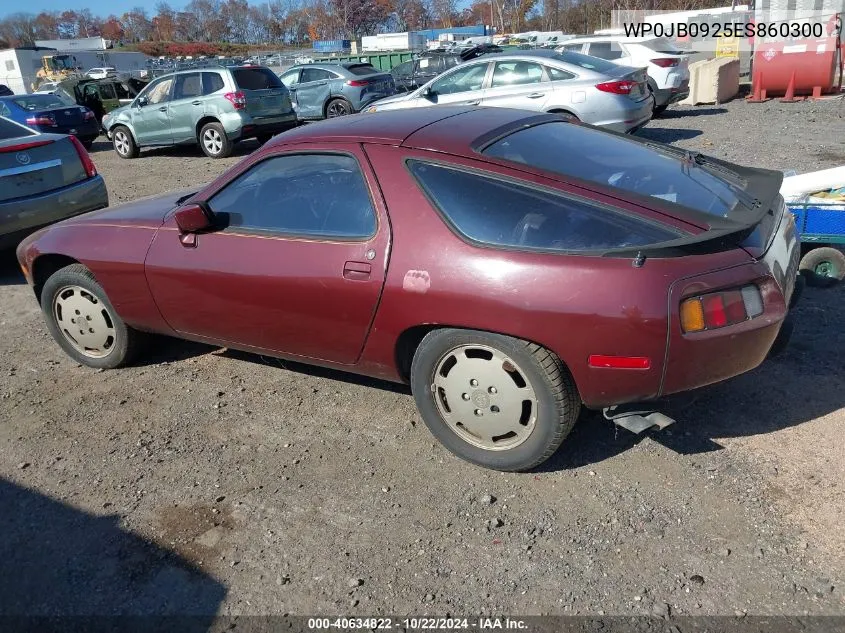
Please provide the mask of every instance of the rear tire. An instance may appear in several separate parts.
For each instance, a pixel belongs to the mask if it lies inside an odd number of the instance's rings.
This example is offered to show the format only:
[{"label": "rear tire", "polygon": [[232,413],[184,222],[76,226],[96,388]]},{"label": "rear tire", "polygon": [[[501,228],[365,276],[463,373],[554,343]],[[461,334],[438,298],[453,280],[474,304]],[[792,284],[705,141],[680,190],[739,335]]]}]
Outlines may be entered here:
[{"label": "rear tire", "polygon": [[231,153],[233,148],[233,144],[228,138],[222,125],[217,122],[206,123],[201,129],[198,139],[200,147],[207,156],[215,159],[228,157]]},{"label": "rear tire", "polygon": [[845,279],[845,253],[833,247],[821,247],[808,251],[801,260],[799,270],[805,278],[808,285],[816,287],[829,287]]},{"label": "rear tire", "polygon": [[353,113],[354,111],[350,103],[344,99],[340,98],[336,98],[329,101],[326,106],[326,118],[335,118],[341,116],[345,116]]},{"label": "rear tire", "polygon": [[45,282],[40,299],[48,331],[64,351],[76,361],[87,366],[102,369],[109,369],[126,365],[133,359],[142,341],[143,334],[127,326],[119,316],[109,300],[104,290],[97,282],[90,270],[80,264],[73,264],[57,271]]},{"label": "rear tire", "polygon": [[539,345],[511,337],[474,330],[442,329],[427,333],[415,352],[411,369],[412,391],[422,418],[433,435],[452,453],[470,462],[488,468],[505,471],[522,471],[532,469],[550,458],[572,429],[580,412],[580,400],[573,380],[557,356]]},{"label": "rear tire", "polygon": [[138,157],[140,152],[137,144],[130,130],[124,126],[116,126],[112,132],[112,140],[114,148],[119,157],[126,159],[133,159]]},{"label": "rear tire", "polygon": [[660,116],[667,110],[669,104],[665,104],[660,106],[655,106],[653,110],[653,118],[656,118]]}]

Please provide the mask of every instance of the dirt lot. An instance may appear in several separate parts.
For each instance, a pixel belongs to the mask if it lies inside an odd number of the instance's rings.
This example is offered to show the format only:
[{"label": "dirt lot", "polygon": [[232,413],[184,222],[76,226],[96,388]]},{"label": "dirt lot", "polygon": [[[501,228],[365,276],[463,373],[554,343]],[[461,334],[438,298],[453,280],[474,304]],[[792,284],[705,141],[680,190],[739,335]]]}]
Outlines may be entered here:
[{"label": "dirt lot", "polygon": [[[678,401],[674,412],[680,422],[663,432],[637,437],[587,415],[542,472],[517,475],[484,471],[457,460],[434,442],[417,415],[406,388],[209,347],[167,341],[150,349],[141,365],[101,374],[72,363],[48,337],[34,298],[8,253],[2,256],[0,299],[0,613],[443,614],[512,613],[667,614],[845,614],[845,378],[843,374],[845,287],[807,291],[797,310],[797,331],[788,352],[749,374]],[[674,108],[640,134],[749,164],[802,171],[845,164],[843,101]],[[115,203],[209,180],[239,158],[213,162],[191,149],[151,151],[134,161],[121,161],[104,141],[93,153]],[[241,157],[257,147],[251,142],[239,148]]]}]

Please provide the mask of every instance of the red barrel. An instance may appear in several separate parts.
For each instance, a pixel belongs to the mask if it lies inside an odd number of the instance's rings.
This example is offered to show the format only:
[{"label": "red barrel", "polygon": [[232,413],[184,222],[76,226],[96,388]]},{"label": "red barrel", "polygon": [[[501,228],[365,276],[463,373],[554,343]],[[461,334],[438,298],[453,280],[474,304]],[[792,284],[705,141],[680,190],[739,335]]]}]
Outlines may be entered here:
[{"label": "red barrel", "polygon": [[755,97],[762,94],[768,97],[784,95],[819,95],[833,90],[838,60],[839,35],[838,26],[838,15],[834,15],[824,29],[825,34],[822,38],[800,39],[781,39],[775,40],[757,37],[754,44],[752,79],[752,87]]}]

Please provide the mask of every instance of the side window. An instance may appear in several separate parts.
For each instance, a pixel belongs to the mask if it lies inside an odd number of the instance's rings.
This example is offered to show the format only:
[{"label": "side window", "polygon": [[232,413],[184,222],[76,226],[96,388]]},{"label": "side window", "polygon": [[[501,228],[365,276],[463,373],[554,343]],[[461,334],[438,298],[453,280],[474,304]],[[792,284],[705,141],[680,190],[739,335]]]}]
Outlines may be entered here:
[{"label": "side window", "polygon": [[618,59],[622,57],[623,53],[621,47],[610,42],[590,42],[587,54],[594,57],[598,57],[602,59],[609,60]]},{"label": "side window", "polygon": [[115,90],[118,98],[119,99],[129,99],[130,95],[129,91],[125,85],[121,83],[117,83],[112,85]]},{"label": "side window", "polygon": [[377,222],[366,183],[356,160],[350,156],[329,154],[302,154],[272,157],[259,163],[237,178],[208,202],[214,214],[220,214],[229,229],[362,240],[375,235]]},{"label": "side window", "polygon": [[174,96],[174,100],[197,97],[202,95],[202,79],[200,73],[190,73],[182,75],[177,75]]},{"label": "side window", "polygon": [[[415,161],[409,161],[410,171],[448,222],[461,234],[471,240],[485,244],[534,250],[599,252],[616,248],[633,247],[664,242],[679,237],[668,227],[662,227],[580,200],[544,190],[503,180],[493,174],[486,176],[450,167]],[[472,196],[465,195],[472,190]]]},{"label": "side window", "polygon": [[557,81],[568,80],[574,78],[575,76],[574,74],[561,70],[557,68],[547,66],[546,69],[551,81]]},{"label": "side window", "polygon": [[210,95],[224,88],[225,84],[223,79],[219,73],[211,72],[202,72],[202,95]]},{"label": "side window", "polygon": [[160,80],[156,83],[151,84],[144,94],[148,99],[150,105],[162,103],[168,101],[171,87],[173,83],[173,77],[169,77]]},{"label": "side window", "polygon": [[397,77],[406,78],[411,76],[413,71],[414,61],[408,61],[400,64],[391,69],[390,73]]},{"label": "side window", "polygon": [[479,90],[482,88],[488,65],[487,63],[480,63],[459,68],[434,82],[431,87],[434,93],[440,95],[452,94],[469,91]]},{"label": "side window", "polygon": [[300,72],[299,68],[294,70],[291,70],[281,75],[280,79],[286,87],[290,87],[297,84]]},{"label": "side window", "polygon": [[11,116],[11,112],[9,108],[5,103],[1,102],[0,103],[0,116],[10,117]]},{"label": "side window", "polygon": [[536,83],[543,81],[543,73],[542,66],[533,62],[515,61],[508,61],[506,62],[497,62],[495,65],[491,86],[493,88]]},{"label": "side window", "polygon": [[101,99],[107,99],[112,100],[117,99],[117,95],[113,85],[111,84],[100,84],[99,87],[99,92]]},{"label": "side window", "polygon": [[301,78],[300,83],[304,83],[329,80],[333,77],[332,73],[322,69],[312,68],[304,68],[301,72]]},{"label": "side window", "polygon": [[581,53],[583,46],[583,44],[570,44],[568,45],[563,45],[562,47],[563,51],[568,52],[572,52]]}]

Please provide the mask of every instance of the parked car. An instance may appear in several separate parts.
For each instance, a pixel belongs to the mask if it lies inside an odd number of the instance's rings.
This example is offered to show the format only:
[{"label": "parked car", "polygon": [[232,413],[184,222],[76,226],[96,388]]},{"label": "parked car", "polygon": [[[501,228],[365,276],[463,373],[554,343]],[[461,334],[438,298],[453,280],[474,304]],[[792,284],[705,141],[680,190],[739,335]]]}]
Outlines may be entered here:
[{"label": "parked car", "polygon": [[86,77],[98,79],[104,79],[109,77],[113,77],[117,76],[117,70],[113,67],[102,67],[100,68],[92,68],[85,73]]},{"label": "parked car", "polygon": [[488,45],[481,45],[459,50],[453,53],[442,52],[431,52],[414,59],[402,63],[392,68],[390,72],[394,80],[397,92],[407,92],[415,89],[424,84],[451,68],[461,63],[484,55],[503,51],[498,46]]},{"label": "parked car", "polygon": [[296,117],[287,88],[270,69],[260,66],[234,66],[230,67],[207,67],[164,75],[150,82],[130,104],[113,111],[104,117],[102,123],[120,158],[137,158],[142,147],[184,144],[198,144],[206,155],[213,158],[222,158],[230,155],[235,142],[255,137],[263,144],[273,135],[296,126]]},{"label": "parked car", "polygon": [[649,75],[648,85],[655,99],[654,113],[658,115],[667,109],[670,104],[683,100],[689,95],[689,83],[690,75],[687,55],[664,38],[652,37],[643,37],[637,38],[609,35],[607,36],[591,36],[568,40],[558,51],[578,52],[610,61],[623,66],[646,67]]},{"label": "parked car", "polygon": [[42,226],[89,211],[108,207],[108,194],[103,180],[83,145],[76,137],[56,134],[43,134],[9,119],[0,117],[0,250],[14,247],[29,233]]},{"label": "parked car", "polygon": [[[44,81],[39,84],[38,89],[33,92],[33,94],[55,94],[59,87],[59,82],[53,81]],[[0,92],[0,96],[4,96],[1,90]]]},{"label": "parked car", "polygon": [[281,74],[281,80],[291,92],[298,118],[302,120],[330,118],[357,113],[374,101],[395,94],[394,78],[388,73],[380,71],[369,63],[314,63],[295,66]]},{"label": "parked car", "polygon": [[7,86],[3,84],[0,84],[0,96],[9,96],[14,95],[14,92]]},{"label": "parked car", "polygon": [[754,368],[788,338],[787,316],[796,283],[799,247],[794,222],[778,192],[782,173],[743,167],[655,142],[510,108],[443,107],[391,112],[316,123],[281,135],[204,188],[164,194],[76,218],[27,238],[17,249],[18,260],[42,307],[48,330],[73,361],[95,368],[120,368],[143,349],[142,332],[161,333],[411,384],[421,416],[434,435],[452,452],[474,463],[503,470],[528,470],[550,457],[573,427],[582,405],[608,412],[632,402],[643,415],[658,397],[718,382]]},{"label": "parked car", "polygon": [[566,117],[620,132],[631,132],[645,125],[651,118],[653,101],[646,86],[645,70],[618,66],[606,61],[575,53],[558,53],[546,50],[535,50],[522,53],[488,55],[459,65],[410,93],[378,101],[364,111],[369,113],[387,110],[446,105],[477,105],[514,108],[562,114]]},{"label": "parked car", "polygon": [[88,150],[99,135],[100,129],[94,113],[86,107],[75,105],[70,105],[56,95],[44,94],[32,94],[0,97],[0,116],[8,118],[42,132],[75,135]]}]

